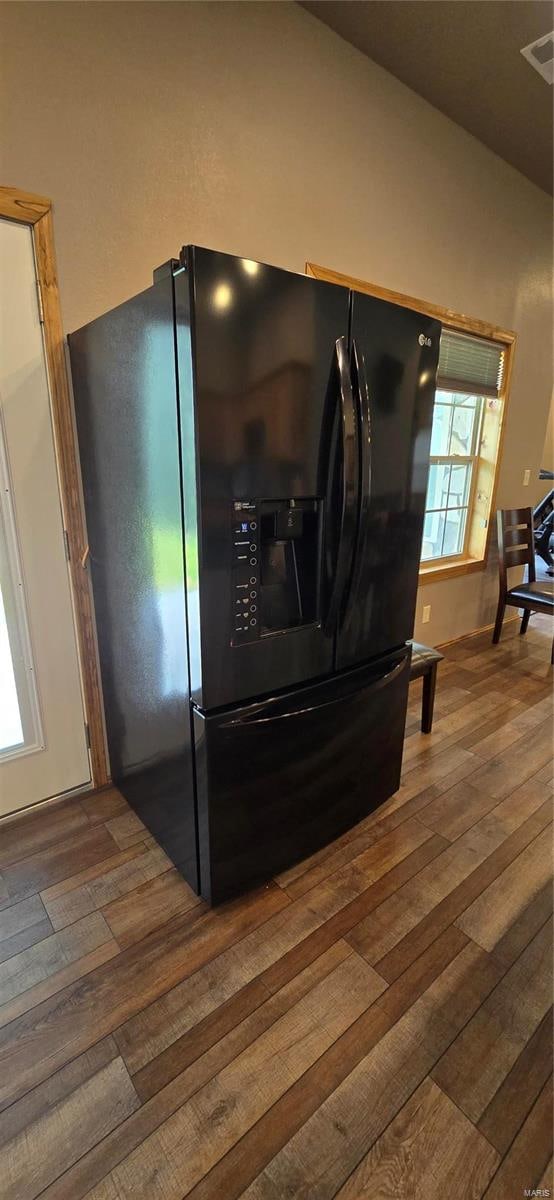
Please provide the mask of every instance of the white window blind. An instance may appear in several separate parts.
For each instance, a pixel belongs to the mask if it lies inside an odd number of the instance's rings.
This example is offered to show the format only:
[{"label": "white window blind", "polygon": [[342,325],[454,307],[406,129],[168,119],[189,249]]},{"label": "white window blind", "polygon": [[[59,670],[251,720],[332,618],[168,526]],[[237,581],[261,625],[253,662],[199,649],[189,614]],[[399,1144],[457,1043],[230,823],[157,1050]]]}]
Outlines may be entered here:
[{"label": "white window blind", "polygon": [[441,336],[437,383],[437,387],[452,392],[470,392],[483,396],[498,398],[502,388],[504,361],[504,348],[498,343],[444,329]]}]

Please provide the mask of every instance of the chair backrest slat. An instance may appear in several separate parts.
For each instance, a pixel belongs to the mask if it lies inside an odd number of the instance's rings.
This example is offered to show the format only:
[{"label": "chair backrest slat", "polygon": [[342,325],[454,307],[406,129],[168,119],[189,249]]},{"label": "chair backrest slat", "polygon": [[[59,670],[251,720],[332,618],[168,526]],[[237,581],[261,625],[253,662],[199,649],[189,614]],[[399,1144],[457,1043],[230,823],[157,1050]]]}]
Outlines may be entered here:
[{"label": "chair backrest slat", "polygon": [[529,563],[529,550],[525,548],[520,548],[513,550],[507,550],[505,554],[505,564],[508,569],[513,566],[528,565]]},{"label": "chair backrest slat", "polygon": [[531,532],[529,528],[513,529],[504,529],[504,547],[506,551],[516,547],[529,547],[531,543]]}]

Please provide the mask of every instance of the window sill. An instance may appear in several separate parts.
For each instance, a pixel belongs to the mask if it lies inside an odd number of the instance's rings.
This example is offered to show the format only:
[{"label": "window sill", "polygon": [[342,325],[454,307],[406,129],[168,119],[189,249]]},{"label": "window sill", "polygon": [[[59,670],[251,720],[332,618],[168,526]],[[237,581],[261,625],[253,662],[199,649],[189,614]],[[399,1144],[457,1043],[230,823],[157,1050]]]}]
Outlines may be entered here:
[{"label": "window sill", "polygon": [[420,565],[419,572],[419,586],[452,578],[473,573],[484,569],[485,563],[484,557],[479,559],[467,557],[462,560],[458,559],[451,562],[440,562],[436,561],[427,565]]}]

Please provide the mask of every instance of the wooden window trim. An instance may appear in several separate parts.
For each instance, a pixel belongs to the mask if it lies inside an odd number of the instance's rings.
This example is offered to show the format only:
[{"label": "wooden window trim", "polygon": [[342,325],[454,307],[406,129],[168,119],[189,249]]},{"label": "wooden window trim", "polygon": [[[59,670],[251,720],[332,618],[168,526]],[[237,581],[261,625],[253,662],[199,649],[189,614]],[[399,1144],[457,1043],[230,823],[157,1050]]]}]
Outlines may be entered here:
[{"label": "wooden window trim", "polygon": [[94,788],[104,786],[110,779],[105,743],[102,698],[97,656],[95,628],[91,590],[88,570],[84,562],[87,546],[85,524],[81,505],[80,474],[75,442],[72,403],[66,367],[55,254],[51,200],[10,187],[0,187],[0,216],[30,226],[32,233],[38,283],[42,302],[44,341],[48,372],[53,428],[58,470],[63,520],[68,539],[70,559],[69,564],[83,688],[85,715],[89,731],[92,780]]},{"label": "wooden window trim", "polygon": [[380,285],[351,276],[311,262],[306,262],[305,271],[308,275],[406,307],[413,309],[440,320],[445,328],[458,332],[472,334],[501,344],[505,351],[503,376],[499,410],[488,409],[485,397],[481,436],[485,436],[485,426],[495,441],[494,460],[481,451],[472,483],[471,508],[466,539],[466,554],[450,561],[436,560],[420,565],[419,576],[420,584],[426,584],[484,570],[487,564],[493,522],[491,518],[495,512],[499,473],[502,457],[516,341],[516,333],[424,300],[393,291]]}]

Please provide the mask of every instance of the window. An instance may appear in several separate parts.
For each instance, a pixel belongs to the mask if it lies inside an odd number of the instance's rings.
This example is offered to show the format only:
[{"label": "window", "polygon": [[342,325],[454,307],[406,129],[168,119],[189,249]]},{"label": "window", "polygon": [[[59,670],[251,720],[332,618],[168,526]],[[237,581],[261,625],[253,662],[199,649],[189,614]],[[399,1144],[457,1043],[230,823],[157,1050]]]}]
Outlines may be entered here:
[{"label": "window", "polygon": [[468,515],[482,415],[483,397],[462,393],[453,393],[440,390],[436,395],[433,419],[430,466],[422,549],[422,560],[441,558],[463,554],[469,525]]},{"label": "window", "polygon": [[430,453],[430,463],[422,546],[422,564],[423,568],[439,561],[441,565],[480,558],[485,546],[494,473],[491,479],[491,452],[495,466],[502,409],[501,396],[504,371],[504,348],[501,344],[444,328],[441,339]]}]

